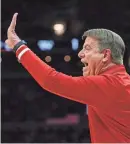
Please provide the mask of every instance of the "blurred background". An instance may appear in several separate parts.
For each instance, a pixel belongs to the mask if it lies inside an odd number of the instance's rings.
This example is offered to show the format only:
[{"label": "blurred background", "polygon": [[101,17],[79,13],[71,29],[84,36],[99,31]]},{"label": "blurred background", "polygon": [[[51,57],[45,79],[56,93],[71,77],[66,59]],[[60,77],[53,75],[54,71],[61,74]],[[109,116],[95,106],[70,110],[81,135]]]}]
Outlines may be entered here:
[{"label": "blurred background", "polygon": [[94,0],[33,0],[14,0],[10,1],[6,0],[2,0],[1,15],[1,56],[2,60],[1,65],[2,70],[1,75],[1,142],[8,143],[35,143],[56,142],[60,143],[64,142],[75,143],[91,142],[88,124],[87,109],[85,105],[62,98],[46,91],[39,86],[17,60],[14,53],[8,49],[4,42],[6,39],[6,35],[7,29],[15,12],[19,12],[17,23],[16,31],[20,38],[25,40],[32,51],[34,51],[40,58],[58,71],[74,76],[78,76],[82,75],[82,66],[77,55],[82,47],[83,42],[81,37],[84,31],[93,28],[106,28],[114,31],[121,35],[125,42],[127,49],[124,58],[124,64],[128,73],[130,74],[130,7],[129,0],[112,1]]}]

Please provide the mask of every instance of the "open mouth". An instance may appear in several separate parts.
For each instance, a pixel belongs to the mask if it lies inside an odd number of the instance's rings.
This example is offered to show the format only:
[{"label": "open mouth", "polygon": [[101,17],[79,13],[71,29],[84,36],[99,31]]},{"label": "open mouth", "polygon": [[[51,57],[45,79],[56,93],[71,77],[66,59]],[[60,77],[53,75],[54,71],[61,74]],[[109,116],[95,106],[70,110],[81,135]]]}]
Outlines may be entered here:
[{"label": "open mouth", "polygon": [[82,68],[84,68],[84,69],[88,67],[88,63],[81,60],[81,64],[80,62]]},{"label": "open mouth", "polygon": [[86,71],[87,70],[88,64],[89,63],[83,63],[83,69],[81,70]]},{"label": "open mouth", "polygon": [[87,67],[88,65],[88,63],[84,63],[84,66]]}]

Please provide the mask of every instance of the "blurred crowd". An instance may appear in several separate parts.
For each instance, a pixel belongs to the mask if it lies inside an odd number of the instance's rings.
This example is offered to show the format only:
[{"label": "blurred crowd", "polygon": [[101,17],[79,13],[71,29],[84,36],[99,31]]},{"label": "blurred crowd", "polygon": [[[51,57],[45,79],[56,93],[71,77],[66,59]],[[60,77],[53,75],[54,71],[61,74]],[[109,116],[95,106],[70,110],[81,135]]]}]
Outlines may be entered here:
[{"label": "blurred crowd", "polygon": [[66,127],[61,126],[57,128],[42,128],[36,129],[32,131],[26,130],[23,131],[19,129],[16,130],[18,131],[4,131],[2,134],[2,142],[11,143],[89,143],[90,141],[89,133],[88,129],[84,128],[83,127],[80,131],[75,125],[75,128],[74,128],[70,126],[64,126]]},{"label": "blurred crowd", "polygon": [[[89,130],[88,125],[88,119],[86,113],[86,106],[76,102],[71,101],[67,99],[59,97],[44,90],[39,86],[37,84],[32,78],[28,79],[6,79],[2,80],[2,96],[1,101],[2,107],[1,105],[2,111],[1,116],[2,126],[1,124],[2,130],[2,136],[1,138],[2,142],[12,143],[15,142],[19,143],[26,142],[54,142],[90,142]],[[56,124],[49,124],[53,119],[57,120]],[[64,119],[64,123],[61,124],[61,119]]]}]

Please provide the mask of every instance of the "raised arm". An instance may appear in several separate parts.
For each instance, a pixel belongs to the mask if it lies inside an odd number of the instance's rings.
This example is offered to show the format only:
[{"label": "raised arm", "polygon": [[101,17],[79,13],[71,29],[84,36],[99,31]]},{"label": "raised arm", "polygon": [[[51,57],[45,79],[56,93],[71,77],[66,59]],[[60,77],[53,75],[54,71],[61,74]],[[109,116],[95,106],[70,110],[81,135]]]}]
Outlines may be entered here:
[{"label": "raised arm", "polygon": [[[40,86],[50,92],[65,98],[79,102],[85,104],[87,104],[95,106],[105,106],[110,105],[111,101],[112,103],[112,98],[110,96],[111,94],[117,96],[116,95],[118,94],[113,94],[114,90],[117,86],[111,77],[105,76],[92,76],[82,77],[84,76],[78,77],[74,77],[66,75],[62,73],[58,72],[53,68],[48,65],[44,62],[25,45],[21,45],[21,46],[16,52],[16,56],[21,64],[22,64],[31,75],[37,82]],[[109,93],[107,92],[110,88],[111,91]],[[113,99],[115,99],[115,98],[113,95]]]},{"label": "raised arm", "polygon": [[[56,71],[56,70],[52,68],[44,62],[39,59],[26,45],[22,44],[20,38],[16,35],[15,30],[15,29],[17,14],[15,14],[12,20],[10,27],[9,27],[7,36],[8,38],[6,42],[10,48],[14,49],[15,48],[16,55],[19,61],[26,69],[38,83],[40,86],[48,91],[63,97],[79,102],[86,104],[97,106],[106,105],[105,103],[104,105],[104,98],[108,104],[111,103],[112,98],[109,97],[109,94],[114,92],[112,90],[116,88],[112,85],[114,84],[111,80],[110,78],[103,76],[94,76],[82,77],[84,76],[78,77],[72,77]],[[106,93],[106,89],[111,89],[110,93]]]}]

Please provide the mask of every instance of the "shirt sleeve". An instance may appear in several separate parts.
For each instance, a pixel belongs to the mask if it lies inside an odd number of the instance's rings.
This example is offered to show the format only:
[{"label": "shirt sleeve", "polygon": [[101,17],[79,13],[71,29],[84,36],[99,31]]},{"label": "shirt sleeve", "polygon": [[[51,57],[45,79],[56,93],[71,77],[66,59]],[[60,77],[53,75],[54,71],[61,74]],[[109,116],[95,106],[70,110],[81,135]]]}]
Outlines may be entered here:
[{"label": "shirt sleeve", "polygon": [[[117,86],[115,81],[111,78],[107,76],[90,76],[84,77],[82,76],[78,77],[74,77],[66,75],[60,72],[58,72],[53,68],[48,65],[44,62],[30,50],[27,50],[21,57],[20,62],[31,75],[41,87],[50,92],[62,97],[75,101],[85,104],[87,104],[95,106],[105,106],[108,104],[110,104],[115,97],[116,94],[115,89]],[[16,55],[18,56],[19,54],[17,51]],[[110,97],[110,95],[115,95],[112,97]]]}]

